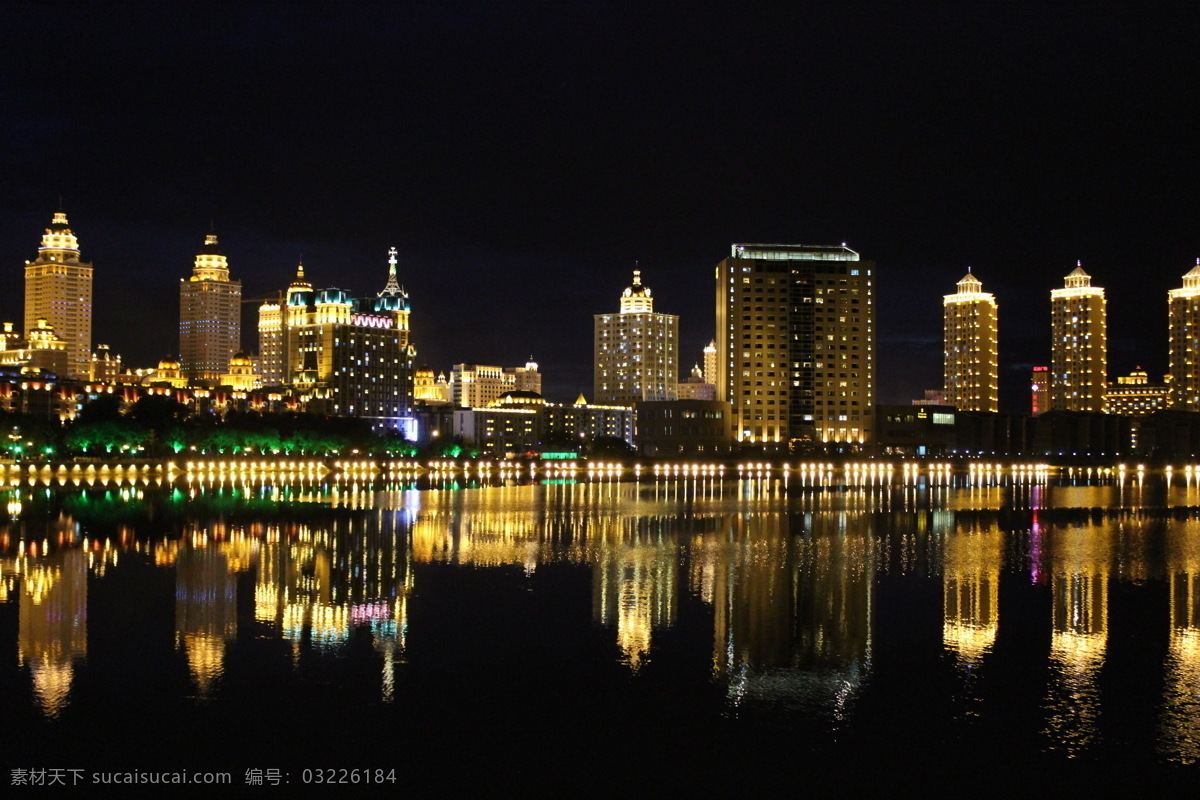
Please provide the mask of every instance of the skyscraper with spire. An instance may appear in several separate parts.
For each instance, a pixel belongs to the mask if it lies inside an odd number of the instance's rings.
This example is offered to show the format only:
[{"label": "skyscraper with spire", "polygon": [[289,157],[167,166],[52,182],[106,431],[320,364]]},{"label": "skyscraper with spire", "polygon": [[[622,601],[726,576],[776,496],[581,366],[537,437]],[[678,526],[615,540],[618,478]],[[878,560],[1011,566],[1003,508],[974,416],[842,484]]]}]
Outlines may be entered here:
[{"label": "skyscraper with spire", "polygon": [[947,402],[964,411],[999,412],[997,306],[993,294],[982,292],[982,283],[969,271],[957,284],[958,293],[944,296],[944,386]]},{"label": "skyscraper with spire", "polygon": [[1169,327],[1169,365],[1171,377],[1170,407],[1177,409],[1200,412],[1200,259],[1196,259],[1198,264],[1183,276],[1183,287],[1168,291]]},{"label": "skyscraper with spire", "polygon": [[1077,261],[1077,267],[1066,276],[1064,288],[1052,290],[1052,331],[1051,405],[1053,410],[1104,412],[1107,387],[1106,299],[1103,288],[1091,286],[1091,277]]},{"label": "skyscraper with spire", "polygon": [[383,290],[373,297],[355,298],[345,290],[333,288],[314,290],[301,265],[282,302],[267,302],[259,308],[260,370],[264,384],[290,386],[308,392],[323,413],[364,418],[378,429],[400,429],[412,406],[415,350],[410,340],[408,295],[399,284],[396,274],[396,248],[389,251],[389,277]]},{"label": "skyscraper with spire", "polygon": [[240,350],[241,326],[241,281],[231,280],[227,259],[219,247],[216,234],[210,232],[196,257],[192,275],[180,283],[180,346],[181,368],[188,381],[212,386],[228,371],[230,359]]},{"label": "skyscraper with spire", "polygon": [[91,365],[91,333],[93,306],[92,297],[93,266],[81,260],[78,242],[70,227],[65,213],[60,211],[53,215],[52,222],[46,229],[35,260],[25,262],[25,300],[24,329],[27,335],[37,327],[42,318],[67,345],[67,377],[82,380],[88,379]]}]

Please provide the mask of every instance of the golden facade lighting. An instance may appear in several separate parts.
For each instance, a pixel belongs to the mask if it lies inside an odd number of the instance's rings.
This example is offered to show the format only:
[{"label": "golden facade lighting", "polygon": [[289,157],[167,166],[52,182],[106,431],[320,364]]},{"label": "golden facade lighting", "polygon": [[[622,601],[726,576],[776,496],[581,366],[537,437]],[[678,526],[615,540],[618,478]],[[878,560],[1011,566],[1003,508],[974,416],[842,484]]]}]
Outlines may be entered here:
[{"label": "golden facade lighting", "polygon": [[944,296],[944,370],[946,402],[961,410],[995,412],[999,411],[997,305],[993,294],[982,292],[982,283],[969,272],[957,283],[958,293]]}]

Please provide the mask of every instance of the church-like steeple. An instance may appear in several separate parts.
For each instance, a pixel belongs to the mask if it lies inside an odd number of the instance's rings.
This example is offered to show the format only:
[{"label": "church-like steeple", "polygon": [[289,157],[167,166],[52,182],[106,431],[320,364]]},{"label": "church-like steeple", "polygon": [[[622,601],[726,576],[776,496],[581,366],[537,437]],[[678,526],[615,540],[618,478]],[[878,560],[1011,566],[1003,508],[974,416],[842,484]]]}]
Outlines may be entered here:
[{"label": "church-like steeple", "polygon": [[408,295],[399,284],[397,274],[397,249],[393,246],[389,251],[389,271],[387,283],[382,291],[378,293],[375,307],[375,311],[409,311]]}]

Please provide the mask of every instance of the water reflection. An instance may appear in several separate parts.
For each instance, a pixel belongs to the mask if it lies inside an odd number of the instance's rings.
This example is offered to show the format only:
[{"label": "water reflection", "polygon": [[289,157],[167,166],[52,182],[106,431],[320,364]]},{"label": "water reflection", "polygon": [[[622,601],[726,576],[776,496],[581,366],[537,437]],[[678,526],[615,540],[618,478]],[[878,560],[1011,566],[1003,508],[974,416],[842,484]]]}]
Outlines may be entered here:
[{"label": "water reflection", "polygon": [[87,556],[77,549],[38,558],[19,558],[6,566],[20,577],[19,603],[18,664],[30,667],[35,700],[47,716],[56,717],[66,706],[77,661],[83,661],[87,655]]},{"label": "water reflection", "polygon": [[945,538],[943,561],[943,640],[945,647],[954,653],[960,665],[968,670],[978,665],[995,643],[999,625],[999,582],[1003,553],[1003,535],[997,523],[993,522],[965,524],[948,532]]},{"label": "water reflection", "polygon": [[208,696],[224,671],[226,644],[235,639],[237,631],[237,586],[233,565],[217,545],[202,544],[198,547],[188,546],[175,556],[176,586],[175,609],[175,645],[185,651],[189,669],[201,697]]},{"label": "water reflection", "polygon": [[809,709],[840,719],[870,670],[873,616],[875,540],[869,518],[847,512],[793,515],[778,511],[756,515],[730,515],[719,530],[693,543],[692,586],[714,606],[713,675],[727,682],[729,697],[735,706],[747,703]]},{"label": "water reflection", "polygon": [[1170,629],[1160,730],[1161,746],[1168,758],[1190,764],[1200,760],[1200,522],[1191,520],[1171,527],[1167,532],[1166,553],[1166,571],[1170,601]]},{"label": "water reflection", "polygon": [[1052,588],[1051,671],[1046,704],[1048,715],[1046,730],[1051,746],[1075,757],[1094,743],[1097,735],[1101,707],[1098,681],[1107,648],[1109,577],[1116,523],[1106,519],[1102,523],[1065,526],[1055,531],[1050,540],[1050,580]]},{"label": "water reflection", "polygon": [[[953,663],[952,696],[968,695],[977,731],[994,669],[1016,664],[1024,675],[1048,675],[1028,691],[1028,735],[1037,747],[1075,758],[1095,751],[1106,703],[1099,674],[1129,668],[1109,656],[1109,605],[1122,609],[1118,585],[1149,584],[1158,626],[1165,659],[1143,684],[1163,684],[1156,746],[1164,757],[1188,764],[1200,761],[1200,523],[1183,512],[1131,511],[1149,498],[1190,504],[1200,477],[1177,475],[1156,488],[1135,477],[1033,482],[981,471],[958,483],[947,473],[879,475],[856,486],[834,486],[825,471],[790,475],[650,477],[639,483],[606,479],[416,491],[411,483],[300,479],[289,485],[229,478],[209,486],[112,488],[83,492],[13,489],[0,528],[0,602],[15,608],[17,666],[28,671],[29,698],[49,717],[58,718],[81,682],[88,655],[88,579],[112,593],[137,574],[112,568],[130,554],[174,582],[174,645],[163,660],[188,666],[190,697],[221,704],[243,665],[276,657],[281,672],[303,686],[307,667],[368,663],[372,699],[390,703],[405,692],[403,665],[429,641],[448,636],[441,608],[417,598],[418,583],[436,571],[444,587],[472,586],[481,571],[513,567],[531,577],[552,563],[575,566],[525,588],[574,582],[566,596],[583,607],[563,618],[606,646],[606,667],[631,685],[654,681],[658,667],[684,651],[730,716],[793,715],[842,731],[890,706],[890,691]],[[277,643],[268,656],[248,644],[264,639]],[[536,632],[555,646],[560,628]],[[888,644],[913,651],[886,658]],[[111,635],[93,620],[92,638]],[[888,670],[923,672],[896,679]],[[676,630],[694,638],[682,649]]]}]

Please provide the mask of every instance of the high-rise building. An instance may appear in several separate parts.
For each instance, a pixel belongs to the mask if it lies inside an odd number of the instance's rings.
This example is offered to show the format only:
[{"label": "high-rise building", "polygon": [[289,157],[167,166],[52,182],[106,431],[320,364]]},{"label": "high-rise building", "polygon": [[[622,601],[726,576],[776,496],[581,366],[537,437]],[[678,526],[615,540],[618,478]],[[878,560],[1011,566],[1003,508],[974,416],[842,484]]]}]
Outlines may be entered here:
[{"label": "high-rise building", "polygon": [[267,385],[289,385],[303,388],[327,401],[325,406],[332,415],[363,417],[378,429],[400,427],[412,408],[414,350],[410,341],[408,297],[396,279],[396,248],[389,252],[389,278],[384,290],[373,298],[355,299],[347,291],[333,288],[315,291],[305,278],[302,266],[287,292],[283,307],[278,303],[266,303],[260,308],[259,327],[263,382]]},{"label": "high-rise building", "polygon": [[1183,276],[1183,287],[1168,291],[1169,318],[1169,364],[1171,375],[1171,408],[1200,412],[1200,258],[1196,266]]},{"label": "high-rise building", "polygon": [[982,283],[969,271],[957,284],[958,293],[944,296],[944,361],[945,401],[960,410],[994,412],[999,411],[997,305],[993,295],[982,291]]},{"label": "high-rise building", "polygon": [[1107,387],[1106,301],[1103,288],[1091,286],[1091,278],[1078,263],[1076,269],[1066,276],[1064,288],[1052,290],[1052,332],[1051,405],[1056,410],[1103,412]]},{"label": "high-rise building", "polygon": [[641,283],[641,270],[633,270],[633,283],[622,292],[619,312],[615,314],[597,314],[594,318],[594,403],[628,406],[639,400],[674,400],[677,395],[678,369],[678,316],[654,311],[651,289]]},{"label": "high-rise building", "polygon": [[226,256],[221,251],[215,234],[208,234],[195,261],[192,275],[180,283],[180,350],[182,370],[189,381],[205,385],[215,385],[226,372],[232,357],[240,351],[241,319],[241,281],[231,280]]},{"label": "high-rise building", "polygon": [[731,255],[716,268],[717,361],[718,365],[717,397],[731,403],[734,434],[741,443],[832,443],[861,444],[870,441],[873,430],[875,394],[873,262],[861,261],[858,253],[844,246],[733,244]]},{"label": "high-rise building", "polygon": [[25,302],[24,327],[27,334],[37,327],[39,318],[44,320],[67,345],[67,378],[87,380],[90,373],[92,356],[91,345],[93,266],[89,263],[81,262],[78,240],[70,228],[65,213],[56,212],[42,239],[37,258],[25,264]]}]

